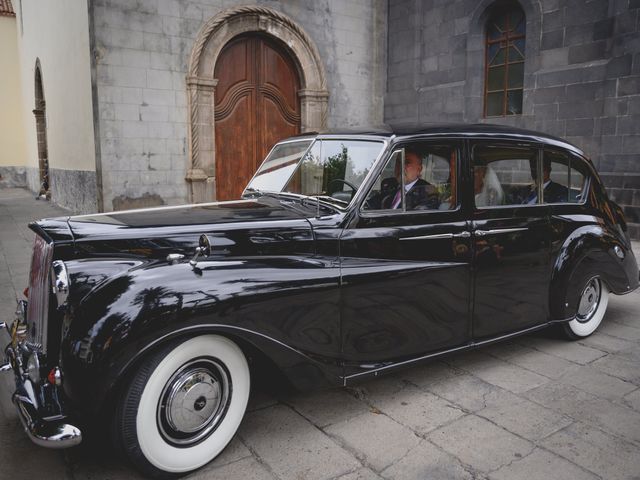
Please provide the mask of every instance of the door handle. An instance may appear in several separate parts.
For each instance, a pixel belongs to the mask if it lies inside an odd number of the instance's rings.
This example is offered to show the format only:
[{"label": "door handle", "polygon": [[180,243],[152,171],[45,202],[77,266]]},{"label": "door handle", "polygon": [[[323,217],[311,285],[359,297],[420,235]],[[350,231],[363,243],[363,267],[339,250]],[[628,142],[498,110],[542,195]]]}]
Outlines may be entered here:
[{"label": "door handle", "polygon": [[521,227],[519,228],[507,228],[501,229],[479,230],[475,230],[474,233],[475,236],[486,236],[490,235],[506,233],[510,233],[528,230],[528,227]]},{"label": "door handle", "polygon": [[463,232],[454,234],[450,233],[438,234],[419,236],[408,237],[400,238],[400,240],[419,240],[442,239],[464,238],[468,238],[471,236],[471,232],[465,231]]}]

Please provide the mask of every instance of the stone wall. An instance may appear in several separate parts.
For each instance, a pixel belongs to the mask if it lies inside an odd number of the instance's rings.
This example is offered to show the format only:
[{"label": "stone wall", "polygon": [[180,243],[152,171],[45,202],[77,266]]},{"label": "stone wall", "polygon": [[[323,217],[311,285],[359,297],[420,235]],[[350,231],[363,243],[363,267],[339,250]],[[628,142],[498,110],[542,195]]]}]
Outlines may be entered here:
[{"label": "stone wall", "polygon": [[75,214],[88,214],[98,211],[97,201],[96,178],[96,171],[66,170],[62,169],[50,168],[49,174],[51,182],[51,198],[56,200],[56,203],[65,207]]},{"label": "stone wall", "polygon": [[[186,78],[189,59],[194,40],[204,23],[224,9],[245,3],[231,0],[178,1],[174,0],[97,0],[91,3],[94,67],[99,145],[105,211],[143,204],[183,204],[187,199],[186,171],[188,167],[188,119]],[[353,0],[346,2],[304,0],[292,2],[282,0],[255,2],[288,15],[303,28],[315,43],[324,62],[329,94],[328,126],[379,124],[383,121],[384,70],[386,63],[386,0]]]},{"label": "stone wall", "polygon": [[482,119],[484,79],[484,25],[487,11],[495,2],[488,0],[468,0],[423,2],[419,0],[389,0],[389,35],[388,92],[385,103],[385,120],[390,123],[409,122],[433,123],[446,121],[500,123],[538,130],[565,138],[583,149],[593,160],[608,187],[609,195],[623,206],[635,238],[640,238],[640,20],[640,0],[523,0],[519,2],[527,17],[526,55],[523,115]]},{"label": "stone wall", "polygon": [[0,188],[6,188],[25,187],[27,186],[26,167],[20,166],[0,166]]}]

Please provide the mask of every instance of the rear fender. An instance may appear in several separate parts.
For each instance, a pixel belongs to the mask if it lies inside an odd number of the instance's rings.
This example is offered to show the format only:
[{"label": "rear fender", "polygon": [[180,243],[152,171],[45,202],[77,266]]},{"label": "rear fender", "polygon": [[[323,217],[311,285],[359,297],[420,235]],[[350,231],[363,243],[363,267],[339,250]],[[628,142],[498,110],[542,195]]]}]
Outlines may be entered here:
[{"label": "rear fender", "polygon": [[[611,292],[617,294],[626,293],[637,286],[637,278],[632,286],[628,273],[630,261],[635,265],[635,259],[632,252],[615,236],[599,225],[588,225],[577,228],[569,235],[558,252],[552,270],[549,295],[550,299],[550,320],[562,320],[571,319],[576,315],[580,295],[587,281],[596,276],[606,283]],[[622,259],[616,254],[616,250],[622,251],[625,255]]]}]

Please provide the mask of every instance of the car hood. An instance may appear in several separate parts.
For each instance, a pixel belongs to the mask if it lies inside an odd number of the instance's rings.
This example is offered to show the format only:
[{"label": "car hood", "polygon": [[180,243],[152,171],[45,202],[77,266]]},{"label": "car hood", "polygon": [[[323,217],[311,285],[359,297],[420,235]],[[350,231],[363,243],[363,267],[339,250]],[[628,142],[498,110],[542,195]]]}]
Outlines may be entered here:
[{"label": "car hood", "polygon": [[276,254],[286,251],[290,253],[299,250],[310,253],[313,249],[313,232],[304,212],[273,198],[263,197],[258,199],[156,208],[69,217],[68,223],[76,248],[90,254],[129,255],[164,258],[169,253],[192,254],[201,234],[208,234],[212,240],[214,254],[261,255]]}]

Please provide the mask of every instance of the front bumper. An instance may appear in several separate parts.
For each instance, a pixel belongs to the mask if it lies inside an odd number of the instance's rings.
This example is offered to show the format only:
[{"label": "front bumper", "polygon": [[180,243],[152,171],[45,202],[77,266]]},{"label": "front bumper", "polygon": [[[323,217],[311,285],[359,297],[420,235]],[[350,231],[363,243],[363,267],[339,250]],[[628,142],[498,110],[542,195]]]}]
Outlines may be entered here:
[{"label": "front bumper", "polygon": [[68,423],[59,398],[59,386],[51,383],[45,378],[28,371],[28,359],[33,355],[39,355],[38,348],[26,341],[19,338],[19,327],[24,324],[24,302],[19,302],[18,317],[9,329],[5,323],[0,324],[0,330],[9,333],[9,343],[5,349],[5,363],[0,366],[0,371],[13,371],[16,389],[11,399],[16,407],[20,419],[28,436],[36,444],[44,447],[57,449],[71,447],[79,444],[82,440],[82,435],[80,429]]}]

